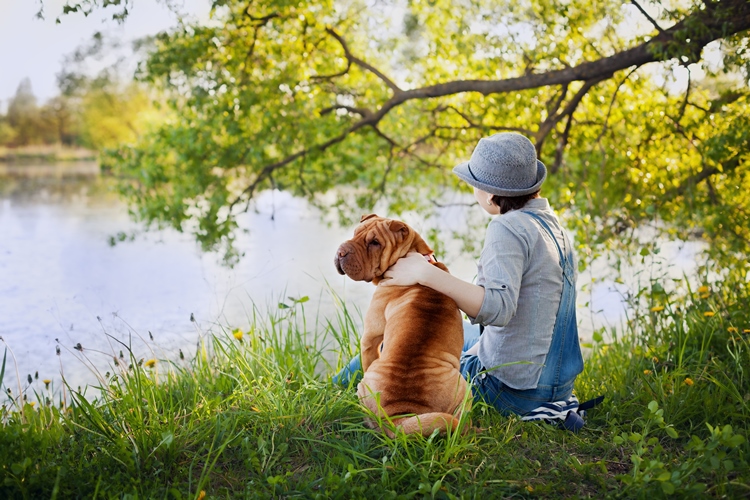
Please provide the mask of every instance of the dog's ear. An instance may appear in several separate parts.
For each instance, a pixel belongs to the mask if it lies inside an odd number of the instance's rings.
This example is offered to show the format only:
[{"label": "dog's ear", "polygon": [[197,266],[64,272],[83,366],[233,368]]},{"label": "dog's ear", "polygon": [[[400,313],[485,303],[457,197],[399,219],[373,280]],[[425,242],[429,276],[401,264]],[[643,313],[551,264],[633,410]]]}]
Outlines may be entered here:
[{"label": "dog's ear", "polygon": [[[423,255],[430,255],[434,253],[430,247],[418,233],[414,232],[413,237],[411,244],[410,251],[415,251]],[[408,234],[408,227],[404,223],[405,228]]]},{"label": "dog's ear", "polygon": [[365,221],[378,216],[378,215],[373,213],[371,214],[366,214],[361,216],[360,223],[364,222]]},{"label": "dog's ear", "polygon": [[404,222],[396,220],[390,220],[388,223],[388,227],[390,231],[396,235],[399,241],[403,241],[403,239],[407,236],[409,232],[409,228]]},{"label": "dog's ear", "polygon": [[429,255],[434,253],[428,244],[418,235],[416,235],[411,250],[419,253],[423,255]]}]

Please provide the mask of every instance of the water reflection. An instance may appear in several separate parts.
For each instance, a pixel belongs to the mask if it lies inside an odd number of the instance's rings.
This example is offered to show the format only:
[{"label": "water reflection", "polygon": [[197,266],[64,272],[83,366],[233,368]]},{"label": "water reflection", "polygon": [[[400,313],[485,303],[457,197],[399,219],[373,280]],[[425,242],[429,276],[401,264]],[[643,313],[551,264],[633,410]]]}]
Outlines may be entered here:
[{"label": "water reflection", "polygon": [[322,224],[319,213],[302,201],[278,192],[262,193],[255,212],[243,216],[242,225],[251,231],[237,240],[245,256],[233,270],[222,266],[219,255],[202,253],[191,237],[172,230],[147,233],[132,241],[109,246],[109,237],[120,232],[130,233],[140,228],[129,219],[125,205],[117,199],[108,180],[85,172],[85,166],[77,166],[69,172],[49,167],[56,175],[36,175],[44,169],[33,169],[28,176],[5,177],[0,182],[0,331],[17,356],[22,379],[38,370],[41,378],[60,378],[55,352],[56,338],[63,347],[62,359],[69,382],[74,386],[94,381],[90,372],[73,358],[72,347],[80,342],[84,349],[110,351],[104,331],[127,343],[132,342],[137,356],[151,356],[139,338],[152,334],[166,357],[176,357],[179,347],[189,353],[201,332],[215,331],[225,325],[247,327],[254,303],[263,311],[276,307],[279,297],[311,296],[306,310],[325,316],[333,311],[333,299],[326,291],[328,283],[352,305],[365,308],[372,293],[372,285],[348,282],[337,274],[332,264],[333,252],[351,230]]}]

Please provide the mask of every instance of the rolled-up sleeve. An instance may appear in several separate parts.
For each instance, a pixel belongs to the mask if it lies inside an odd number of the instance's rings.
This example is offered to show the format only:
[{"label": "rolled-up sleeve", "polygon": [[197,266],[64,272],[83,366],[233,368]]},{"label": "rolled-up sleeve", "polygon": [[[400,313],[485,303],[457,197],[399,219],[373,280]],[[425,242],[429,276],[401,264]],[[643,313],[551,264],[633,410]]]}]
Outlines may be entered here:
[{"label": "rolled-up sleeve", "polygon": [[505,225],[496,221],[488,226],[484,247],[479,262],[477,284],[485,289],[484,298],[480,309],[476,317],[471,319],[473,324],[489,325],[501,327],[508,324],[516,312],[522,277],[527,263],[529,252],[529,246],[519,235]]}]

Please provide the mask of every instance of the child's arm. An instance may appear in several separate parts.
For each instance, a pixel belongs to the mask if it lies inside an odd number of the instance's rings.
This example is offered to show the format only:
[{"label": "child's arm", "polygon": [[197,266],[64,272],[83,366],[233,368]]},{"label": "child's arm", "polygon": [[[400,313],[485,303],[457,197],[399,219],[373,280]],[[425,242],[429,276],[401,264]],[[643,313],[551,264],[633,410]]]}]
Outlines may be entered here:
[{"label": "child's arm", "polygon": [[464,281],[428,263],[423,256],[416,252],[411,252],[406,256],[400,259],[384,273],[384,280],[380,281],[379,286],[408,286],[419,284],[426,286],[442,293],[453,299],[459,308],[471,317],[476,317],[480,310],[484,299],[485,291],[483,287]]}]

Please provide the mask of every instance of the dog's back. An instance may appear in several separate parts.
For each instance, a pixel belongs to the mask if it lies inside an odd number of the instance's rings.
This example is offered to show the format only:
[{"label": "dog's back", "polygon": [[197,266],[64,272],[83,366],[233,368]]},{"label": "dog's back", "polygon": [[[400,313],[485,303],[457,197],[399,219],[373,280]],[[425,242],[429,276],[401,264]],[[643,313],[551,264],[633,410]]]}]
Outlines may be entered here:
[{"label": "dog's back", "polygon": [[[459,422],[453,414],[464,399],[467,384],[458,371],[463,343],[463,332],[461,315],[454,301],[445,295],[426,287],[417,286],[378,288],[374,295],[370,310],[383,310],[385,321],[382,349],[379,357],[369,366],[358,388],[358,394],[363,403],[380,418],[386,417],[407,433],[418,432],[428,436],[435,430],[455,429]],[[367,422],[374,428],[377,422]]]}]

